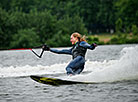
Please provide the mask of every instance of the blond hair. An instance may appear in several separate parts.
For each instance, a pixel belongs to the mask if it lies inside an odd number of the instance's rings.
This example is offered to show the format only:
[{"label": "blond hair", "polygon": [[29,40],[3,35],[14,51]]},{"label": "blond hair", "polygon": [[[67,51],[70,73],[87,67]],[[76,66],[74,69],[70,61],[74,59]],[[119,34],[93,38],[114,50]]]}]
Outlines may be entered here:
[{"label": "blond hair", "polygon": [[86,38],[84,34],[83,36],[77,32],[73,33],[72,36],[76,38],[77,36],[78,41],[81,41],[79,42],[84,41],[86,42],[86,39],[84,38]]}]

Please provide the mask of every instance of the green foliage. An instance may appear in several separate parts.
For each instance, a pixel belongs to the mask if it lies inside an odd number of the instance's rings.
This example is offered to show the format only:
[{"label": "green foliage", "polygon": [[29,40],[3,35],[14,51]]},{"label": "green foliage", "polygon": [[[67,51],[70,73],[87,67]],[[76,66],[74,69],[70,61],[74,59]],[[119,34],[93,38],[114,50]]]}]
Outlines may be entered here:
[{"label": "green foliage", "polygon": [[56,27],[57,27],[58,31],[52,38],[53,39],[48,40],[47,43],[52,46],[56,46],[56,47],[60,45],[61,46],[70,46],[70,35],[74,32],[78,32],[82,34],[87,34],[87,30],[84,26],[82,19],[77,15],[73,16],[75,17],[70,17],[67,15],[66,15],[62,18],[64,19],[59,20]]},{"label": "green foliage", "polygon": [[128,39],[127,38],[126,43],[131,44],[132,44],[136,43],[134,44],[138,43],[138,36],[135,36],[130,39]]},{"label": "green foliage", "polygon": [[9,35],[9,31],[8,30],[10,29],[7,29],[8,25],[8,20],[7,22],[8,17],[8,13],[4,10],[0,8],[0,48],[3,48],[1,47],[6,48],[4,47],[8,46],[11,35]]},{"label": "green foliage", "polygon": [[117,17],[122,19],[124,24],[123,24],[125,28],[132,26],[133,24],[138,25],[138,8],[137,10],[138,5],[138,1],[136,0],[117,0],[114,5],[116,6],[116,11],[117,9],[116,15]]},{"label": "green foliage", "polygon": [[26,47],[24,48],[28,47],[27,48],[31,47],[36,46],[39,44],[39,38],[36,33],[33,29],[22,29],[24,30],[20,30],[17,32],[18,33],[14,35],[12,39],[14,40],[11,42],[11,48],[23,48]]},{"label": "green foliage", "polygon": [[115,22],[116,24],[116,31],[119,35],[122,30],[122,26],[123,24],[121,18],[120,18]]},{"label": "green foliage", "polygon": [[138,35],[138,27],[136,25],[132,25],[132,32],[134,35]]},{"label": "green foliage", "polygon": [[130,38],[129,36],[125,34],[121,34],[121,36],[115,36],[110,40],[109,44],[125,44],[138,43],[138,36],[134,36]]},{"label": "green foliage", "polygon": [[[21,42],[17,38],[14,42],[12,38],[17,37],[15,36],[19,35],[23,38],[27,38],[22,36],[27,34],[22,32],[29,31],[31,35],[32,34],[36,35],[39,40],[37,43],[41,43],[42,44],[47,43],[51,45],[52,46],[70,46],[69,38],[68,37],[74,32],[78,32],[86,36],[88,32],[97,33],[104,32],[108,32],[112,29],[115,30],[116,28],[117,33],[120,34],[125,31],[129,33],[132,31],[135,37],[137,38],[138,16],[138,1],[136,0],[53,0],[0,0],[0,48],[10,47],[10,43],[13,47],[19,47],[17,43],[15,45],[15,42]],[[116,43],[128,43],[132,40],[130,39],[123,41],[123,37],[119,35],[117,39],[122,41]],[[111,41],[111,42],[115,43],[115,39]],[[103,44],[103,42],[96,41],[99,43]],[[23,35],[20,35],[21,31]],[[24,47],[26,46],[28,47],[26,44]]]},{"label": "green foliage", "polygon": [[41,12],[35,11],[31,11],[27,16],[28,19],[27,19],[29,23],[28,26],[30,29],[31,27],[35,28],[35,30],[39,36],[40,37],[40,41],[41,43],[45,43],[47,41],[45,40],[51,39],[54,35],[55,33],[56,35],[57,30],[56,25],[57,27],[57,21],[56,17],[51,15],[50,12],[45,10],[46,11]]},{"label": "green foliage", "polygon": [[82,34],[87,34],[87,29],[86,29],[84,24],[82,20],[78,15],[74,15],[74,17],[70,17],[67,15],[66,15],[63,17],[64,18],[58,21],[58,27],[57,25],[58,29],[62,30],[62,33],[65,34],[70,34],[74,32],[78,32]]},{"label": "green foliage", "polygon": [[[115,9],[114,4],[116,0],[100,0],[99,4],[96,5],[97,6],[98,5],[98,9],[97,16],[95,20],[97,19],[98,23],[98,27],[101,33],[102,32],[108,32],[109,33],[110,29],[114,29],[115,28],[115,24],[114,26],[116,18],[115,15]],[[95,3],[93,4],[95,5]],[[107,30],[108,28],[109,30]]]},{"label": "green foliage", "polygon": [[96,43],[98,45],[103,45],[105,43],[98,40],[100,39],[97,37],[88,36],[87,40],[89,44]]},{"label": "green foliage", "polygon": [[126,29],[126,33],[130,33],[131,31],[130,27],[127,27]]},{"label": "green foliage", "polygon": [[[45,10],[40,12],[39,12],[35,9],[30,11],[29,13],[25,13],[18,9],[15,10],[17,11],[11,12],[7,12],[3,10],[3,11],[7,16],[7,18],[2,16],[1,17],[4,25],[6,22],[6,26],[5,31],[7,31],[7,34],[4,34],[6,33],[2,31],[2,27],[0,30],[0,31],[2,38],[5,38],[7,35],[7,39],[10,38],[18,38],[13,40],[10,39],[6,42],[8,42],[7,46],[10,47],[27,47],[32,46],[32,42],[31,44],[25,44],[28,42],[23,41],[23,37],[25,40],[26,32],[24,31],[29,30],[30,34],[35,32],[35,36],[36,34],[39,38],[39,43],[43,44],[46,43],[50,44],[52,46],[69,46],[70,44],[69,40],[70,36],[73,32],[79,32],[83,34],[87,34],[87,30],[82,20],[83,19],[78,16],[80,15],[74,15],[74,17],[70,17],[69,15],[65,15],[61,18],[63,19],[58,20],[56,16],[51,15],[50,11]],[[19,35],[21,37],[20,40],[18,39]],[[3,43],[4,40],[3,39],[1,43]],[[20,44],[22,43],[25,43],[24,45]],[[11,45],[8,44],[12,43],[11,44]],[[2,35],[3,33],[3,37]],[[22,37],[21,35],[22,33]],[[53,40],[53,44],[52,42]],[[2,12],[2,9],[1,10]],[[3,25],[2,26],[3,28]],[[32,29],[34,30],[31,30]],[[38,41],[37,42],[38,44]],[[35,43],[34,44],[35,46]]]},{"label": "green foliage", "polygon": [[114,37],[110,40],[110,44],[121,44],[126,43],[127,39],[126,36],[122,35],[124,36],[120,36]]},{"label": "green foliage", "polygon": [[70,44],[70,36],[66,34],[64,36],[61,32],[60,30],[56,35],[53,35],[55,36],[51,39],[47,41],[47,44],[52,47],[58,47],[60,45],[62,47],[69,46]]}]

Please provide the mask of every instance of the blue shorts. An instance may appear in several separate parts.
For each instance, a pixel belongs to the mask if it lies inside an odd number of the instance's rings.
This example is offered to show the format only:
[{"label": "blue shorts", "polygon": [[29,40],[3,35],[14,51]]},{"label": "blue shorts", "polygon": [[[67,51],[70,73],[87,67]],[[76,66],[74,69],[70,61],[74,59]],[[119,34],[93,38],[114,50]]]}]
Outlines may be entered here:
[{"label": "blue shorts", "polygon": [[76,75],[74,74],[79,74],[83,71],[85,63],[85,61],[84,57],[80,56],[78,56],[72,60],[68,65],[66,68],[67,74],[71,74]]}]

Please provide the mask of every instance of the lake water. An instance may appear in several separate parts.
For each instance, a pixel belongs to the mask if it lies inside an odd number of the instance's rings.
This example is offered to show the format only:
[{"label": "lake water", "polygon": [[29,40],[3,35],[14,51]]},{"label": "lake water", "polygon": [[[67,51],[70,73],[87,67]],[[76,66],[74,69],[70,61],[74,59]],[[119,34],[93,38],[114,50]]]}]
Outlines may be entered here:
[{"label": "lake water", "polygon": [[[69,77],[66,74],[65,68],[71,59],[72,57],[69,55],[60,55],[49,52],[45,52],[42,58],[37,58],[32,52],[28,50],[24,51],[1,51],[0,54],[0,102],[138,102],[138,44],[132,45],[113,45],[99,46],[94,50],[88,50],[86,57],[86,63],[84,71],[79,75]],[[86,84],[69,85],[61,86],[57,87],[38,83],[30,79],[29,75],[44,75],[48,77],[57,77],[57,78],[73,80],[78,81],[84,81],[95,82],[98,84]],[[38,48],[35,52],[39,53],[42,51]],[[57,49],[62,49],[61,47]]]}]

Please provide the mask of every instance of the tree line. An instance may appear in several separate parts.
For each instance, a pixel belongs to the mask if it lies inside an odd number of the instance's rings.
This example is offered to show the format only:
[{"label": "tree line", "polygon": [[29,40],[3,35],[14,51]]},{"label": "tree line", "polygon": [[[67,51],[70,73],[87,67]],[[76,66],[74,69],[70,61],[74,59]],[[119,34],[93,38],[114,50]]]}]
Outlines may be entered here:
[{"label": "tree line", "polygon": [[62,46],[70,46],[69,38],[71,33],[76,32],[87,35],[88,34],[103,33],[108,32],[106,33],[115,32],[131,32],[133,26],[137,29],[138,23],[138,1],[136,0],[1,0],[0,3],[0,48],[11,48],[32,47],[41,44],[47,43],[50,46],[55,46],[53,47]]}]

